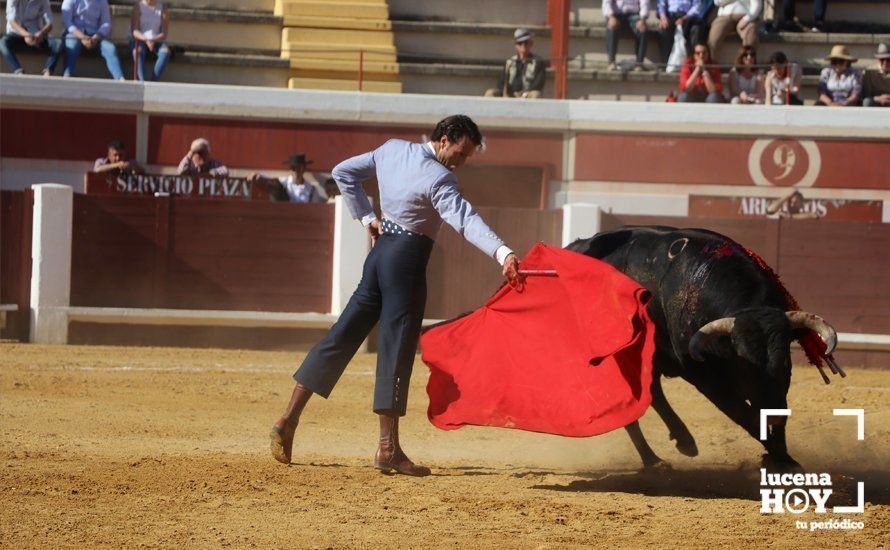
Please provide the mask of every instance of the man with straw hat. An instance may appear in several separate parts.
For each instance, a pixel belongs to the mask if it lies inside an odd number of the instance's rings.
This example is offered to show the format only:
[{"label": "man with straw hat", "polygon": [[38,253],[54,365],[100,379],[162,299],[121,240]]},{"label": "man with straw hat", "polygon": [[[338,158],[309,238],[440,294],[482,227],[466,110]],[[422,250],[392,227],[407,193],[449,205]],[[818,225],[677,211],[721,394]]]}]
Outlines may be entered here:
[{"label": "man with straw hat", "polygon": [[850,66],[858,60],[849,53],[845,45],[835,45],[826,59],[832,66],[823,69],[819,79],[818,89],[819,97],[815,105],[830,106],[852,106],[860,104],[862,96],[862,77],[860,71]]},{"label": "man with straw hat", "polygon": [[876,58],[878,62],[878,69],[866,71],[863,83],[863,106],[882,106],[886,107],[890,106],[890,49],[884,42],[878,45],[876,53]]}]

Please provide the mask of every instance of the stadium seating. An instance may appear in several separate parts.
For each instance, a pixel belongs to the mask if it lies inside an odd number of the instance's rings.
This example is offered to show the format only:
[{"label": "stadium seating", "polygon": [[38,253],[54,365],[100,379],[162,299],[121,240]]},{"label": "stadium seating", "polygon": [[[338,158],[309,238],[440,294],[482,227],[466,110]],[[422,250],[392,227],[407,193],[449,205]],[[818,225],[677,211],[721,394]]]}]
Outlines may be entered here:
[{"label": "stadium seating", "polygon": [[[497,81],[504,59],[513,53],[511,35],[516,26],[528,26],[535,34],[535,52],[546,58],[550,53],[550,30],[547,25],[547,3],[541,0],[492,0],[454,4],[398,0],[219,0],[170,0],[170,42],[177,52],[163,79],[169,81],[357,91],[361,50],[363,91],[480,95]],[[653,69],[640,72],[606,71],[605,44],[600,0],[573,0],[571,5],[568,98],[662,101],[676,86],[677,76]],[[870,66],[877,42],[890,42],[890,13],[884,0],[832,0],[828,13],[828,33],[773,33],[761,35],[759,51],[761,61],[778,49],[805,67],[803,98],[813,101],[818,70],[832,44],[843,43],[859,58],[858,67]],[[127,37],[132,1],[112,0],[113,34],[127,76],[132,73]],[[78,63],[78,76],[108,77],[103,61],[97,56],[83,56]],[[717,57],[721,63],[730,63],[739,44],[737,37],[726,40]],[[39,73],[43,56],[27,53],[19,55],[29,73]],[[656,33],[651,33],[647,59],[652,64],[660,60]],[[618,62],[632,60],[631,39],[620,41]],[[812,13],[810,4],[799,2],[798,13],[805,21]],[[61,25],[58,2],[53,2],[57,36]],[[552,77],[543,93],[551,95]],[[654,27],[654,13],[649,20]]]},{"label": "stadium seating", "polygon": [[281,57],[289,60],[293,76],[287,84],[291,88],[358,90],[398,93],[402,91],[388,6],[385,0],[354,0],[346,2],[327,0],[275,0],[275,14],[282,17],[284,26],[281,39]]}]

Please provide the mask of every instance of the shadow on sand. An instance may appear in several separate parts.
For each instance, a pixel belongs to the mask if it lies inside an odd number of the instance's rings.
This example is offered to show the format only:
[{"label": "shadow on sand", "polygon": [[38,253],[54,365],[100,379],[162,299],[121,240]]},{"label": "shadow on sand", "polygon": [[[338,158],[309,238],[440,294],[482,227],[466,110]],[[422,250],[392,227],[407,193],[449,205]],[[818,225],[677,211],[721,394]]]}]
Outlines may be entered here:
[{"label": "shadow on sand", "polygon": [[[669,496],[705,499],[717,499],[730,498],[757,501],[761,501],[760,470],[747,464],[741,468],[717,467],[686,470],[662,469],[645,469],[632,471],[579,473],[574,475],[585,478],[573,480],[567,484],[547,484],[533,485],[533,489],[575,492],[609,492],[635,494],[650,496]],[[871,469],[846,469],[842,472],[828,471],[831,475],[833,493],[828,503],[832,505],[855,505],[857,498],[857,482],[864,482],[865,502],[873,504],[890,505],[890,472]]]}]

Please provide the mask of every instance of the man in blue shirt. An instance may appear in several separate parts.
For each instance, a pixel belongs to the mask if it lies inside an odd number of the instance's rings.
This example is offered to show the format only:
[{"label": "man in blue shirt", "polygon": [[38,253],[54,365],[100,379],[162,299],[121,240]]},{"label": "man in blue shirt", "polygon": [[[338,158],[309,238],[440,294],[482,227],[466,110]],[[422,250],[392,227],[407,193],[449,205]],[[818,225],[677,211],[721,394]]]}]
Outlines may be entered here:
[{"label": "man in blue shirt", "polygon": [[52,27],[52,17],[49,0],[8,0],[6,8],[6,32],[0,40],[0,52],[6,59],[13,73],[21,75],[24,71],[12,50],[23,46],[48,51],[49,55],[43,70],[43,76],[50,76],[56,66],[61,48],[61,40],[48,37]]},{"label": "man in blue shirt", "polygon": [[109,39],[111,32],[111,19],[110,8],[107,0],[64,0],[62,4],[63,38],[65,45],[65,59],[63,76],[68,77],[73,76],[76,61],[83,49],[93,50],[98,47],[114,80],[124,80],[123,74],[114,43]]},{"label": "man in blue shirt", "polygon": [[[429,475],[429,468],[415,465],[400,448],[397,420],[406,413],[409,382],[419,338],[426,298],[426,267],[434,242],[443,220],[469,241],[500,264],[508,282],[518,277],[519,263],[513,251],[504,244],[460,194],[453,171],[463,165],[482,145],[482,137],[475,123],[465,115],[455,115],[439,121],[431,136],[431,141],[423,144],[392,139],[373,151],[348,159],[334,168],[333,176],[353,217],[360,220],[370,234],[372,249],[365,261],[361,282],[338,320],[322,341],[311,350],[294,376],[297,383],[285,413],[271,429],[271,448],[274,459],[290,464],[293,438],[302,410],[314,392],[327,398],[345,368],[373,327],[379,320],[378,357],[373,409],[380,419],[380,439],[374,466],[385,473],[395,472],[415,476]],[[376,176],[379,183],[382,221],[378,219],[362,186],[362,182]]]},{"label": "man in blue shirt", "polygon": [[659,19],[660,51],[662,59],[662,63],[667,64],[674,41],[677,26],[682,27],[687,52],[691,52],[695,45],[700,44],[702,33],[703,19],[702,4],[701,0],[657,0],[656,7],[657,15]]}]

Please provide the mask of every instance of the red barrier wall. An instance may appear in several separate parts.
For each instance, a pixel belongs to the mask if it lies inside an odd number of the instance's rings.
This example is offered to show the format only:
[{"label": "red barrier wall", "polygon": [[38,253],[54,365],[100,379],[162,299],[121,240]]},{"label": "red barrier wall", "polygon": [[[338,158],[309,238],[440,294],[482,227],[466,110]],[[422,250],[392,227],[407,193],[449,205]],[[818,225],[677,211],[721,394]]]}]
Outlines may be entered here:
[{"label": "red barrier wall", "polygon": [[0,304],[15,304],[19,307],[17,312],[7,314],[7,327],[0,332],[3,338],[16,339],[25,341],[29,338],[31,254],[32,232],[33,193],[30,189],[22,191],[0,191]]},{"label": "red barrier wall", "polygon": [[0,117],[4,121],[0,127],[0,156],[26,158],[64,160],[95,160],[106,153],[108,143],[113,140],[122,140],[129,149],[131,156],[134,155],[136,142],[136,116],[128,114],[109,114],[9,109],[0,109]]},{"label": "red barrier wall", "polygon": [[74,195],[71,302],[75,306],[88,306],[308,312],[330,311],[333,243],[333,206],[325,204],[255,203],[215,200]]}]

